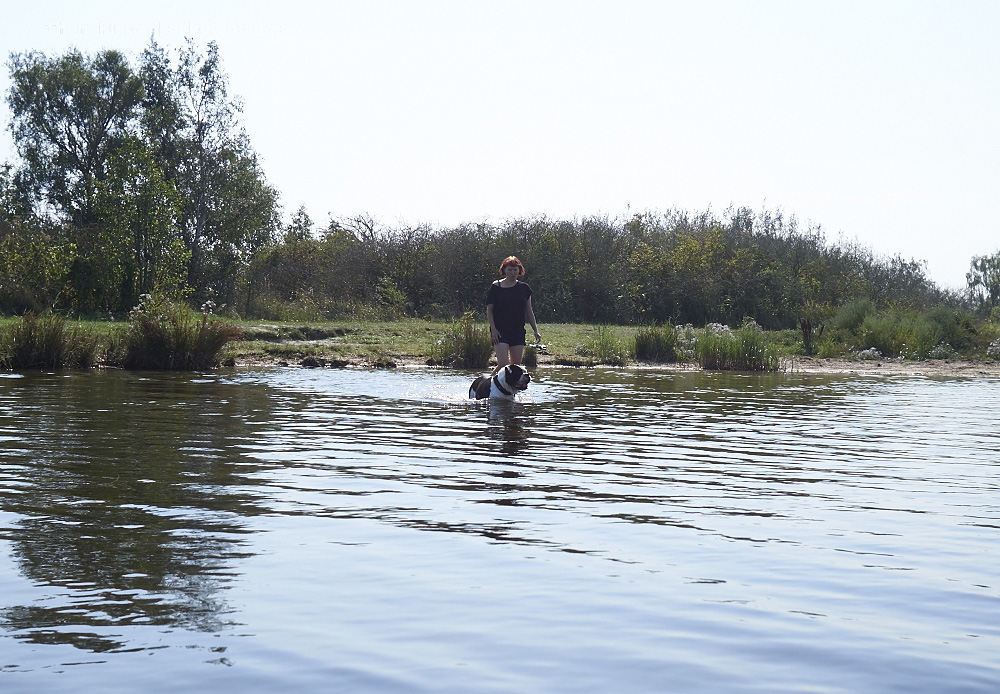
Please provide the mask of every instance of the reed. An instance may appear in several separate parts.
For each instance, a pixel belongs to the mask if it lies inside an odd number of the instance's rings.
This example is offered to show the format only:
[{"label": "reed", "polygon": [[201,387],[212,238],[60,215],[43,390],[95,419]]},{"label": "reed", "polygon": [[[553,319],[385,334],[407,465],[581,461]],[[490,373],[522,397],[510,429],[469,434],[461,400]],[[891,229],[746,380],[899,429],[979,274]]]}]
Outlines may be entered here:
[{"label": "reed", "polygon": [[472,312],[467,312],[460,319],[453,321],[448,332],[432,346],[432,360],[436,363],[449,365],[460,368],[480,369],[488,366],[493,349],[489,331],[477,325]]},{"label": "reed", "polygon": [[522,357],[522,364],[526,367],[533,368],[537,367],[538,361],[538,349],[533,345],[526,345]]},{"label": "reed", "polygon": [[637,330],[634,340],[634,351],[636,360],[657,363],[672,363],[678,360],[677,346],[678,338],[676,327],[669,325],[659,325],[643,326]]},{"label": "reed", "polygon": [[215,304],[207,301],[199,314],[186,306],[157,299],[149,295],[143,295],[141,303],[130,313],[128,326],[114,335],[109,350],[108,362],[132,370],[203,370],[217,366],[222,348],[229,342],[240,337],[239,327],[218,320],[211,314]]},{"label": "reed", "polygon": [[97,342],[94,336],[83,331],[79,326],[67,327],[65,319],[47,310],[39,316],[29,312],[19,320],[5,327],[0,334],[0,366],[6,369],[41,369],[86,368],[94,364],[97,351]]},{"label": "reed", "polygon": [[700,365],[703,369],[716,370],[750,371],[774,371],[778,369],[779,359],[777,352],[767,339],[762,329],[751,319],[747,319],[739,330],[733,331],[727,326],[716,324],[709,324],[699,337],[696,346],[696,352]]}]

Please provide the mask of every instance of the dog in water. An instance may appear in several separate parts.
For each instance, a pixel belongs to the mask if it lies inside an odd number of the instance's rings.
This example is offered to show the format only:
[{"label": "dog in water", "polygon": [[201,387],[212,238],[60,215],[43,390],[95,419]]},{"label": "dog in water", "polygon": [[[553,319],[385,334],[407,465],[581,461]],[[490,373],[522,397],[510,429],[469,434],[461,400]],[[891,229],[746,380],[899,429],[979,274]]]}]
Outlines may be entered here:
[{"label": "dog in water", "polygon": [[469,398],[474,399],[497,398],[513,400],[516,393],[526,389],[531,379],[522,366],[514,364],[505,366],[492,376],[485,375],[477,377],[473,382],[469,391]]}]

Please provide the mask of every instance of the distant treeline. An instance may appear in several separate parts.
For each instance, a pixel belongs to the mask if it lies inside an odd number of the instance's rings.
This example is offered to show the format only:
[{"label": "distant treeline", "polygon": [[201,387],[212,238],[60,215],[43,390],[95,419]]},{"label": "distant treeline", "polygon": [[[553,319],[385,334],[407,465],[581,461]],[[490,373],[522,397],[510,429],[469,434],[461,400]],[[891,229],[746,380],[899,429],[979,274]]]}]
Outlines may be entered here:
[{"label": "distant treeline", "polygon": [[795,327],[799,319],[827,313],[857,298],[868,298],[882,306],[920,310],[944,301],[956,302],[926,277],[922,264],[897,257],[883,258],[856,244],[830,244],[818,228],[800,229],[795,220],[778,213],[735,209],[720,215],[679,212],[637,215],[624,221],[599,216],[563,221],[544,218],[516,219],[497,224],[469,224],[450,228],[416,227],[381,229],[370,220],[334,221],[317,236],[305,211],[300,209],[282,243],[262,251],[253,261],[249,275],[251,291],[242,307],[248,314],[278,316],[296,307],[330,316],[355,312],[360,305],[392,313],[445,318],[484,307],[485,294],[505,255],[516,254],[527,267],[526,280],[536,293],[535,311],[541,321],[613,323],[724,323],[737,326],[748,316],[767,328]]},{"label": "distant treeline", "polygon": [[564,221],[542,217],[441,228],[427,226],[386,228],[367,218],[334,220],[317,230],[303,208],[282,225],[278,193],[269,185],[239,120],[240,100],[230,97],[215,43],[201,54],[191,42],[173,54],[151,43],[134,66],[116,50],[87,56],[75,51],[54,58],[34,51],[9,57],[11,124],[20,160],[0,166],[0,311],[11,314],[52,309],[66,313],[124,316],[147,295],[199,305],[210,300],[225,311],[247,317],[309,320],[413,315],[447,318],[482,309],[486,291],[505,255],[518,255],[527,267],[540,321],[611,323],[740,323],[749,316],[766,328],[794,327],[801,318],[821,317],[854,300],[866,299],[881,307],[918,311],[943,302],[988,311],[1000,305],[1000,255],[973,258],[967,293],[945,293],[926,277],[923,264],[897,256],[881,257],[852,242],[829,242],[818,227],[803,228],[780,212],[733,209],[720,214],[677,211],[639,214],[629,218],[587,217]]}]

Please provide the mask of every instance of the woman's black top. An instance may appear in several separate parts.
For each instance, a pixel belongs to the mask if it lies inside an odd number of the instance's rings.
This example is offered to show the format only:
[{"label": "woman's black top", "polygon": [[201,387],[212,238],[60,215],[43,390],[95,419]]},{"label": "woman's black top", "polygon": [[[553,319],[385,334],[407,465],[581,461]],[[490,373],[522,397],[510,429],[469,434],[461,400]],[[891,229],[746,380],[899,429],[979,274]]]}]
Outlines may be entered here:
[{"label": "woman's black top", "polygon": [[501,287],[498,281],[491,285],[487,297],[486,304],[494,306],[493,313],[495,325],[501,336],[509,336],[513,338],[519,336],[523,339],[525,332],[525,318],[527,302],[533,294],[529,285],[519,281],[513,287],[507,288]]}]

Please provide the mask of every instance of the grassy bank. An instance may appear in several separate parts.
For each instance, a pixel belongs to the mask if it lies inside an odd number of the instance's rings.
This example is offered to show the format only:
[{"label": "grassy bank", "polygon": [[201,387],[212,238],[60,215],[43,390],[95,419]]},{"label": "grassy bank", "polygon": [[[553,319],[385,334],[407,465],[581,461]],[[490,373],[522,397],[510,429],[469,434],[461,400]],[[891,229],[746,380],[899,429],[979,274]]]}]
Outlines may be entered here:
[{"label": "grassy bank", "polygon": [[[746,326],[731,329],[660,326],[617,326],[558,323],[540,325],[545,349],[533,356],[529,347],[527,359],[536,358],[538,364],[580,366],[679,363],[708,369],[773,370],[790,358],[811,356],[858,362],[879,361],[918,361],[912,356],[900,353],[887,355],[867,345],[873,334],[864,331],[860,340],[842,328],[826,330],[818,348],[806,349],[800,331],[764,331]],[[320,323],[238,322],[244,339],[230,344],[222,351],[228,361],[239,364],[278,363],[296,364],[310,358],[331,365],[442,364],[440,344],[454,333],[464,333],[468,327],[452,321],[406,318],[392,321],[353,321]],[[988,323],[978,326],[972,340],[964,341],[961,351],[946,347],[947,343],[922,355],[921,359],[1000,360],[1000,326]],[[477,325],[485,330],[484,320]]]},{"label": "grassy bank", "polygon": [[[285,322],[224,320],[192,312],[158,327],[148,323],[149,315],[138,321],[60,321],[70,347],[58,347],[51,329],[38,331],[50,345],[26,350],[21,318],[0,319],[0,368],[60,368],[59,360],[45,357],[62,351],[70,356],[61,367],[105,366],[109,367],[206,369],[216,365],[397,366],[413,364],[432,364],[481,369],[493,351],[483,348],[486,321],[471,319],[453,321],[409,318],[387,321]],[[526,364],[581,366],[677,363],[695,368],[758,371],[778,369],[791,358],[808,355],[854,361],[907,361],[913,358],[1000,361],[1000,326],[991,323],[951,328],[961,340],[957,349],[936,334],[923,341],[935,346],[887,355],[871,344],[907,346],[907,329],[926,332],[931,328],[916,320],[872,319],[865,315],[852,328],[849,323],[829,327],[807,348],[799,331],[761,331],[756,327],[631,326],[614,326],[560,323],[540,325],[545,347],[542,351],[527,350]],[[24,361],[11,358],[19,351],[34,354]]]}]

